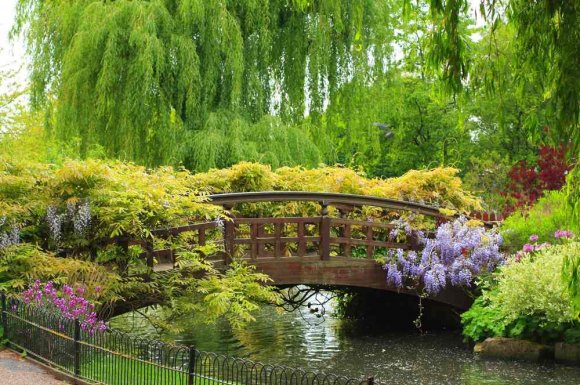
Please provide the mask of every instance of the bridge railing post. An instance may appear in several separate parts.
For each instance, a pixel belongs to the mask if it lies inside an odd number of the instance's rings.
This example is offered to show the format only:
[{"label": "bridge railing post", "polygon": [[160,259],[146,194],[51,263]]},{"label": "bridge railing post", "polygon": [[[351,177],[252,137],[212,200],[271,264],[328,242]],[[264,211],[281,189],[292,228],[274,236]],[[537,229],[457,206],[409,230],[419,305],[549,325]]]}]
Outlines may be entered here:
[{"label": "bridge railing post", "polygon": [[154,267],[154,247],[153,243],[150,239],[146,239],[144,243],[145,252],[146,260],[147,267],[152,271]]},{"label": "bridge railing post", "polygon": [[[223,231],[224,247],[225,251],[224,258],[224,263],[226,266],[230,263],[232,259],[234,254],[235,226],[232,217],[224,221]],[[228,211],[232,209],[232,205],[223,205],[224,209]]]},{"label": "bridge railing post", "polygon": [[328,201],[321,201],[321,220],[319,232],[320,232],[320,243],[319,248],[321,260],[326,260],[330,259],[330,218],[328,215]]}]

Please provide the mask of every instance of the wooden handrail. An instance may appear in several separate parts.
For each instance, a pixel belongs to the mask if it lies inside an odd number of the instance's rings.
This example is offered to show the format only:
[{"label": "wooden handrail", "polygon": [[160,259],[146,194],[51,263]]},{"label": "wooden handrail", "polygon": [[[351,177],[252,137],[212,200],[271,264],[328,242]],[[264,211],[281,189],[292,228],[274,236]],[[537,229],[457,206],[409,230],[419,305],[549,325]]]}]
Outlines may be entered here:
[{"label": "wooden handrail", "polygon": [[404,210],[441,218],[449,218],[441,213],[438,209],[430,206],[412,202],[370,196],[351,194],[314,192],[294,191],[269,191],[265,192],[252,192],[230,193],[208,195],[209,203],[217,205],[226,205],[231,206],[241,203],[272,202],[295,201],[301,201],[324,202],[327,206],[342,205],[348,205],[356,207],[367,206],[372,206],[395,210]]}]

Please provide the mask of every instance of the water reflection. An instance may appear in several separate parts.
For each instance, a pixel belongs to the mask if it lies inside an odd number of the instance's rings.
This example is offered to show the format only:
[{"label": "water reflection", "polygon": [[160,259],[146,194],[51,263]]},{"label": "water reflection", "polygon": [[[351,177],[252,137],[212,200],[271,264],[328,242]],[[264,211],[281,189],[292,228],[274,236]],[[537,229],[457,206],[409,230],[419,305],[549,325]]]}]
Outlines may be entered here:
[{"label": "water reflection", "polygon": [[[160,335],[165,339],[172,339],[180,343],[194,345],[199,349],[250,358],[255,360],[298,367],[305,367],[353,377],[375,376],[390,384],[411,385],[548,385],[580,385],[580,368],[557,365],[480,360],[473,356],[470,348],[463,343],[458,332],[446,332],[422,335],[411,332],[385,332],[362,322],[344,321],[328,316],[325,322],[317,325],[316,315],[305,311],[300,315],[296,313],[279,313],[275,309],[268,307],[261,310],[257,317],[257,321],[242,330],[233,330],[224,323],[209,325],[192,324],[190,320],[184,319],[179,322],[186,332],[175,335]],[[156,332],[141,318],[134,314],[120,317],[112,321],[112,326],[143,336],[158,338]]]}]

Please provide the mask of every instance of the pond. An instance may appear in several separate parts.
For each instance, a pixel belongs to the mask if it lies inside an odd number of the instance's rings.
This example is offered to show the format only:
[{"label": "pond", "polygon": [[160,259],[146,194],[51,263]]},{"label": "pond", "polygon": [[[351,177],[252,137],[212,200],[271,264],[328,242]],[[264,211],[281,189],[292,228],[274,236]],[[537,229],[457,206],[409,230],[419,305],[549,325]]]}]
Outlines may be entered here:
[{"label": "pond", "polygon": [[[161,338],[195,346],[201,350],[218,352],[273,364],[315,369],[356,378],[370,376],[379,378],[386,383],[396,385],[526,385],[580,385],[580,368],[560,365],[484,360],[476,358],[469,346],[463,343],[459,332],[451,331],[423,334],[412,331],[402,332],[382,331],[379,325],[361,321],[353,322],[326,315],[323,321],[307,309],[300,311],[281,313],[276,308],[266,307],[259,312],[256,321],[242,330],[233,330],[224,323],[209,325],[192,324],[185,319],[180,326],[186,331],[177,335],[164,334]],[[130,313],[111,320],[111,326],[137,335],[155,338],[160,336],[136,313]],[[328,307],[328,314],[332,313],[332,302]]]}]

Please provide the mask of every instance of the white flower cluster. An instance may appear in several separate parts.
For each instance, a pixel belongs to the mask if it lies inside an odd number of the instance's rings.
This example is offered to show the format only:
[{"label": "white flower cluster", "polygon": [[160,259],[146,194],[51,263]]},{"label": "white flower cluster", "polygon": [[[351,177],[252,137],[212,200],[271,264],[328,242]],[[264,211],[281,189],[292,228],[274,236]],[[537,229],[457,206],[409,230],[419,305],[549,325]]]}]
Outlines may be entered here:
[{"label": "white flower cluster", "polygon": [[[20,243],[20,229],[16,226],[12,226],[9,231],[4,232],[0,230],[0,249],[5,248],[12,245]],[[6,225],[7,221],[6,217],[0,217],[0,229]]]},{"label": "white flower cluster", "polygon": [[91,211],[89,202],[87,201],[81,203],[73,202],[67,203],[66,211],[60,214],[56,206],[48,206],[46,217],[51,239],[58,244],[62,238],[63,234],[63,230],[67,224],[72,224],[72,229],[75,235],[82,236],[86,234],[91,224]]}]

